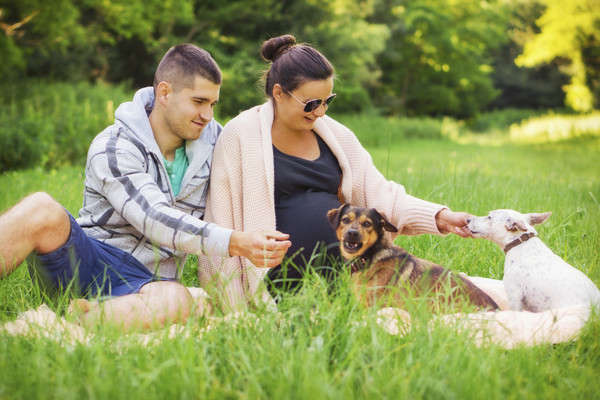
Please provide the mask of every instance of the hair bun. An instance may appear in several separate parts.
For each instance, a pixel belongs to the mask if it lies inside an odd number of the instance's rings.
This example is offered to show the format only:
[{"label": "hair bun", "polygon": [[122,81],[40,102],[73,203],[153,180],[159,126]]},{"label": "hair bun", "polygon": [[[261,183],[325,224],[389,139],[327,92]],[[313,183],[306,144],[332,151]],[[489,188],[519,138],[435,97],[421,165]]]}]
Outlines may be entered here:
[{"label": "hair bun", "polygon": [[266,40],[263,44],[261,48],[261,54],[264,59],[272,62],[287,49],[295,45],[296,43],[296,38],[290,34],[280,36],[276,37]]}]

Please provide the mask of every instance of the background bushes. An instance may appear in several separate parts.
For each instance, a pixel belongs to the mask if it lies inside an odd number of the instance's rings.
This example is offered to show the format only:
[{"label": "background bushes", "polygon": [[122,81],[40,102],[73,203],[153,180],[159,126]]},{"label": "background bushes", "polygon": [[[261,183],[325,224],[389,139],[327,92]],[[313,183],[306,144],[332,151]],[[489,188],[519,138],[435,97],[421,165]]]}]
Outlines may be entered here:
[{"label": "background bushes", "polygon": [[469,129],[475,132],[503,131],[509,128],[513,124],[518,123],[527,118],[538,115],[543,114],[543,110],[528,109],[506,108],[507,109],[497,110],[485,113],[478,114],[467,121],[467,125]]},{"label": "background bushes", "polygon": [[[69,83],[40,80],[10,83],[0,95],[0,172],[33,167],[55,168],[59,166],[76,164],[83,166],[90,142],[100,132],[114,121],[114,112],[120,103],[131,100],[134,90],[125,85],[95,84],[84,82]],[[338,98],[330,114],[353,131],[365,147],[387,147],[391,145],[400,145],[407,140],[414,139],[446,140],[473,135],[479,136],[483,133],[493,133],[508,141],[556,141],[582,136],[600,136],[600,117],[598,112],[579,115],[569,115],[525,109],[509,109],[482,113],[469,120],[460,120],[449,117],[391,117],[382,115],[372,108],[369,112],[338,112]],[[215,117],[222,123],[226,123],[233,104],[242,107],[241,103],[231,102],[225,107],[218,104]],[[257,104],[264,100],[264,96],[256,86],[252,100]],[[235,97],[235,88],[229,85],[224,95]],[[352,99],[361,99],[358,95]]]},{"label": "background bushes", "polygon": [[339,112],[362,112],[376,107],[385,115],[470,118],[495,107],[546,108],[567,105],[578,111],[588,111],[598,104],[600,92],[600,2],[585,0],[303,0],[292,1],[270,0],[169,0],[34,0],[20,1],[0,0],[0,75],[11,79],[48,78],[54,80],[80,80],[119,83],[128,82],[132,88],[151,85],[156,64],[167,49],[176,43],[191,42],[210,50],[226,75],[221,104],[222,115],[232,116],[263,99],[257,87],[262,71],[269,67],[259,56],[260,45],[267,38],[286,33],[295,34],[298,40],[315,46],[331,60],[336,69]]},{"label": "background bushes", "polygon": [[[156,64],[167,49],[178,42],[194,42],[211,52],[223,71],[224,79],[217,113],[221,122],[265,100],[260,77],[269,66],[258,53],[264,39],[288,32],[321,50],[335,66],[337,99],[329,111],[353,129],[365,145],[387,145],[406,138],[454,139],[471,133],[494,132],[505,139],[571,137],[571,133],[600,131],[597,117],[584,122],[560,122],[562,134],[550,134],[555,116],[549,115],[549,123],[530,123],[527,129],[510,128],[531,117],[546,115],[549,109],[557,112],[590,111],[600,97],[600,1],[576,0],[321,0],[282,1],[278,0],[169,0],[34,0],[20,1],[0,0],[0,152],[0,171],[36,166],[53,167],[64,164],[83,163],[90,140],[113,121],[114,108],[140,87],[151,85]],[[551,43],[552,53],[544,53],[544,43]]]},{"label": "background bushes", "polygon": [[131,97],[131,90],[119,85],[93,84],[82,82],[71,84],[37,80],[7,84],[0,100],[0,172],[28,167],[40,166],[51,168],[67,164],[83,164],[91,140],[102,130],[114,121],[114,111],[117,105]]}]

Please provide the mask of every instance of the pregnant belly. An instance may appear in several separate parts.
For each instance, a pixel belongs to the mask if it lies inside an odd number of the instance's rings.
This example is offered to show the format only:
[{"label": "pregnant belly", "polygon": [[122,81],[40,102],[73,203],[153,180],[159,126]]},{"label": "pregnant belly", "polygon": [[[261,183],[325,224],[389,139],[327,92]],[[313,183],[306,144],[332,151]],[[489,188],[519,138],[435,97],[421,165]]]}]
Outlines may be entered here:
[{"label": "pregnant belly", "polygon": [[[286,255],[291,256],[298,251],[307,261],[317,245],[324,244],[336,248],[333,244],[338,242],[334,230],[329,223],[326,215],[328,210],[339,207],[340,203],[335,194],[320,192],[303,192],[280,200],[276,206],[276,224],[279,231],[289,234],[292,244]],[[299,259],[295,257],[294,262]]]}]

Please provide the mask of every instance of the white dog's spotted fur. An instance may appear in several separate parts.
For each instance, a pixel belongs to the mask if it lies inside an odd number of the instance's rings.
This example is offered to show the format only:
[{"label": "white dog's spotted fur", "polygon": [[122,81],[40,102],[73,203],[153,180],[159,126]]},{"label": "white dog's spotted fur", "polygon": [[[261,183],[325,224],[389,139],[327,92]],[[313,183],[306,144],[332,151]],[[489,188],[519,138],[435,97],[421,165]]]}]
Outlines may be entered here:
[{"label": "white dog's spotted fur", "polygon": [[474,237],[485,238],[499,245],[506,253],[503,280],[511,309],[537,312],[580,304],[600,306],[600,291],[596,286],[584,273],[570,265],[552,252],[538,237],[533,225],[543,223],[552,213],[532,214],[521,214],[512,210],[494,210],[484,217],[475,217],[469,220],[468,227]]}]

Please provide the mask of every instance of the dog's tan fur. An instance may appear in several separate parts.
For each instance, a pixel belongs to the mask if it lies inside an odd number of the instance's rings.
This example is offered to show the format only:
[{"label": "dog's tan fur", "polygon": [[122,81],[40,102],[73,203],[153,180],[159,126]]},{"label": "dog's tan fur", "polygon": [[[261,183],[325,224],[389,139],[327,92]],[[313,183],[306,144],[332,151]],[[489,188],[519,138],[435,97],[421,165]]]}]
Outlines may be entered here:
[{"label": "dog's tan fur", "polygon": [[467,279],[431,262],[414,257],[401,248],[392,244],[386,237],[385,231],[398,232],[395,227],[374,209],[359,208],[344,204],[338,208],[330,210],[327,215],[330,223],[335,230],[340,243],[340,251],[343,257],[350,262],[351,272],[352,290],[362,303],[368,306],[376,305],[398,307],[402,308],[408,295],[422,296],[426,294],[436,303],[441,297],[445,303],[463,298],[469,303],[480,308],[494,310],[499,308],[489,296]]}]

